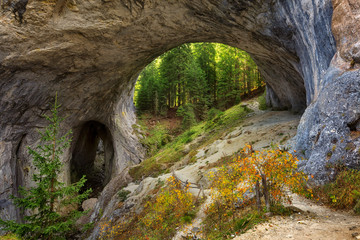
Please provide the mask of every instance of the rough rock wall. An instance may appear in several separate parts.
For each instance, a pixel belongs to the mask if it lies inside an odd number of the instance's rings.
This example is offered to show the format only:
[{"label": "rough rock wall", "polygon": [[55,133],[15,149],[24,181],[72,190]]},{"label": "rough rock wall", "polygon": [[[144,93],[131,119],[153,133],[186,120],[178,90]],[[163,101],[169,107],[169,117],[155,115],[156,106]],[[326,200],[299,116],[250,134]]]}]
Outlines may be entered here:
[{"label": "rough rock wall", "polygon": [[[136,74],[157,56],[174,47],[187,42],[208,41],[224,43],[248,51],[257,63],[271,90],[268,100],[275,107],[301,111],[321,96],[321,85],[335,51],[335,42],[330,29],[331,25],[332,7],[330,0],[256,0],[252,1],[242,0],[146,0],[87,0],[65,1],[40,1],[30,0],[24,17],[27,24],[19,25],[7,11],[0,16],[0,173],[0,215],[6,218],[17,218],[17,213],[8,201],[9,195],[15,193],[18,185],[28,185],[32,170],[26,146],[36,146],[38,138],[37,130],[47,125],[40,115],[49,112],[49,104],[58,91],[61,115],[68,116],[62,130],[74,129],[74,143],[62,157],[65,164],[64,179],[69,180],[71,157],[82,126],[88,121],[96,121],[107,127],[111,134],[114,145],[114,164],[111,170],[113,175],[120,173],[129,165],[141,161],[143,152],[132,129],[135,119],[134,110],[131,99]],[[298,142],[308,146],[311,137],[308,133],[315,121],[322,121],[309,111],[303,119],[304,132],[300,127]],[[310,159],[317,152],[310,151],[306,153]],[[325,139],[321,144],[325,145],[331,140]],[[100,200],[104,206],[107,202]]]},{"label": "rough rock wall", "polygon": [[305,158],[301,165],[305,171],[315,175],[317,182],[321,183],[333,178],[336,174],[343,166],[360,169],[360,63],[360,25],[358,20],[360,16],[360,3],[356,0],[333,0],[333,5],[334,9],[332,21],[332,31],[337,43],[337,51],[326,73],[322,78],[320,82],[318,95],[316,95],[313,101],[306,110],[299,125],[296,142],[296,147]]}]

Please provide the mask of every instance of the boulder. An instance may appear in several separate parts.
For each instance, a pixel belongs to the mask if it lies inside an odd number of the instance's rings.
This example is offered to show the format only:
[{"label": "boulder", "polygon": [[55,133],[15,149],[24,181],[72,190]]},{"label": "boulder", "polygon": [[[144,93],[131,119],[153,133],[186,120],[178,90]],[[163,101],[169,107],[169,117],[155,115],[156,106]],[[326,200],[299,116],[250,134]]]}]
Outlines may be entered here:
[{"label": "boulder", "polygon": [[84,211],[93,210],[98,199],[96,198],[91,198],[86,200],[82,203],[82,207]]}]

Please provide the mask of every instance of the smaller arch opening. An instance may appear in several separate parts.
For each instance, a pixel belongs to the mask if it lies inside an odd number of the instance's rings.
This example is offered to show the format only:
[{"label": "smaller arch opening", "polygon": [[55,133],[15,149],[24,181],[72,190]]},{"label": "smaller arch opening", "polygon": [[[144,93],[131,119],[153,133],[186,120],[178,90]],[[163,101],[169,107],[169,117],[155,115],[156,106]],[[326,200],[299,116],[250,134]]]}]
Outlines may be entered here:
[{"label": "smaller arch opening", "polygon": [[114,154],[113,142],[111,134],[108,128],[104,124],[94,121],[90,121],[83,124],[82,126],[72,154],[71,164],[71,182],[73,183],[79,181],[82,176],[85,175],[87,179],[84,188],[84,190],[91,188],[93,190],[90,197],[97,197],[106,185],[111,179]]}]

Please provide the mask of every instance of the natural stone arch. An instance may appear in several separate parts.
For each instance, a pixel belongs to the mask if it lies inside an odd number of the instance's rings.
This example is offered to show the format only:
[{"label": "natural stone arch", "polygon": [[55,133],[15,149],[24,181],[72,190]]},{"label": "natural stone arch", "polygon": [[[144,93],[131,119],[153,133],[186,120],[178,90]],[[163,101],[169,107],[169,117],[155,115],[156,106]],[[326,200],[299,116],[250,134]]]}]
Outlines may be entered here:
[{"label": "natural stone arch", "polygon": [[[305,155],[316,164],[316,159],[322,156],[319,151],[313,152],[315,144],[312,140],[312,129],[326,119],[321,115],[314,115],[313,103],[328,83],[333,82],[340,71],[335,64],[329,71],[328,67],[336,49],[331,30],[332,4],[330,0],[283,1],[279,0],[222,0],[194,0],[141,0],[99,1],[76,0],[76,6],[70,5],[53,14],[58,7],[50,3],[30,0],[24,17],[28,24],[20,26],[7,15],[0,17],[5,24],[0,24],[0,111],[2,115],[0,122],[0,164],[2,173],[0,179],[4,184],[0,188],[0,199],[7,199],[17,188],[13,185],[27,183],[28,179],[22,179],[22,183],[16,183],[16,171],[13,166],[19,159],[26,162],[26,147],[21,144],[25,135],[30,145],[36,145],[36,129],[45,125],[40,115],[49,111],[49,102],[58,91],[61,115],[67,116],[63,131],[75,128],[85,122],[95,120],[107,126],[112,135],[114,147],[114,174],[121,173],[127,166],[139,162],[143,156],[143,151],[132,129],[135,119],[131,97],[137,73],[160,54],[183,43],[203,41],[221,42],[244,50],[251,54],[269,85],[268,91],[272,104],[277,107],[300,111],[310,104],[301,124],[301,137],[297,139],[299,148],[306,145],[308,151]],[[16,212],[10,207],[5,207],[0,213],[7,218],[16,218]],[[63,156],[64,162],[69,163],[71,156],[70,148]],[[346,121],[354,122],[357,113]],[[324,101],[332,97],[319,96]],[[320,144],[326,144],[325,138]],[[317,108],[322,106],[320,101]]]}]

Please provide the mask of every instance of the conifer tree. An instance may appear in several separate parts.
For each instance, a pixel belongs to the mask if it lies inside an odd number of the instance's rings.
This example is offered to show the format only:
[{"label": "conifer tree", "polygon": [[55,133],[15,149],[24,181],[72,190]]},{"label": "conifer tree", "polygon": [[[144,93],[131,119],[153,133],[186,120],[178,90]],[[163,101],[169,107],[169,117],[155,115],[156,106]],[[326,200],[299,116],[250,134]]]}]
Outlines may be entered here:
[{"label": "conifer tree", "polygon": [[13,201],[16,206],[23,211],[24,217],[24,223],[18,223],[12,220],[6,221],[0,219],[0,223],[5,231],[10,231],[25,239],[65,239],[67,233],[73,230],[74,222],[84,213],[77,210],[73,210],[66,214],[60,211],[65,208],[70,209],[77,209],[77,207],[88,195],[91,191],[91,188],[80,194],[80,191],[86,180],[84,175],[79,182],[72,184],[68,186],[59,180],[59,175],[62,169],[63,165],[60,158],[64,151],[69,145],[71,141],[71,130],[62,136],[59,136],[60,130],[60,124],[64,119],[59,117],[58,110],[60,106],[57,102],[57,95],[53,107],[52,107],[50,116],[44,116],[49,124],[43,132],[40,132],[42,144],[33,149],[29,147],[29,152],[33,159],[33,165],[36,169],[32,177],[35,186],[29,188],[19,187],[19,193],[20,197],[12,196]]},{"label": "conifer tree", "polygon": [[[156,109],[161,109],[179,107],[188,104],[193,104],[197,120],[202,120],[206,114],[207,109],[214,107],[224,110],[240,102],[243,97],[251,96],[253,92],[263,87],[264,83],[256,65],[249,54],[236,48],[217,43],[192,43],[179,46],[165,53],[147,67],[142,72],[139,79],[136,103],[137,110],[141,111],[150,111],[157,112]],[[159,64],[154,65],[155,61]]]}]

